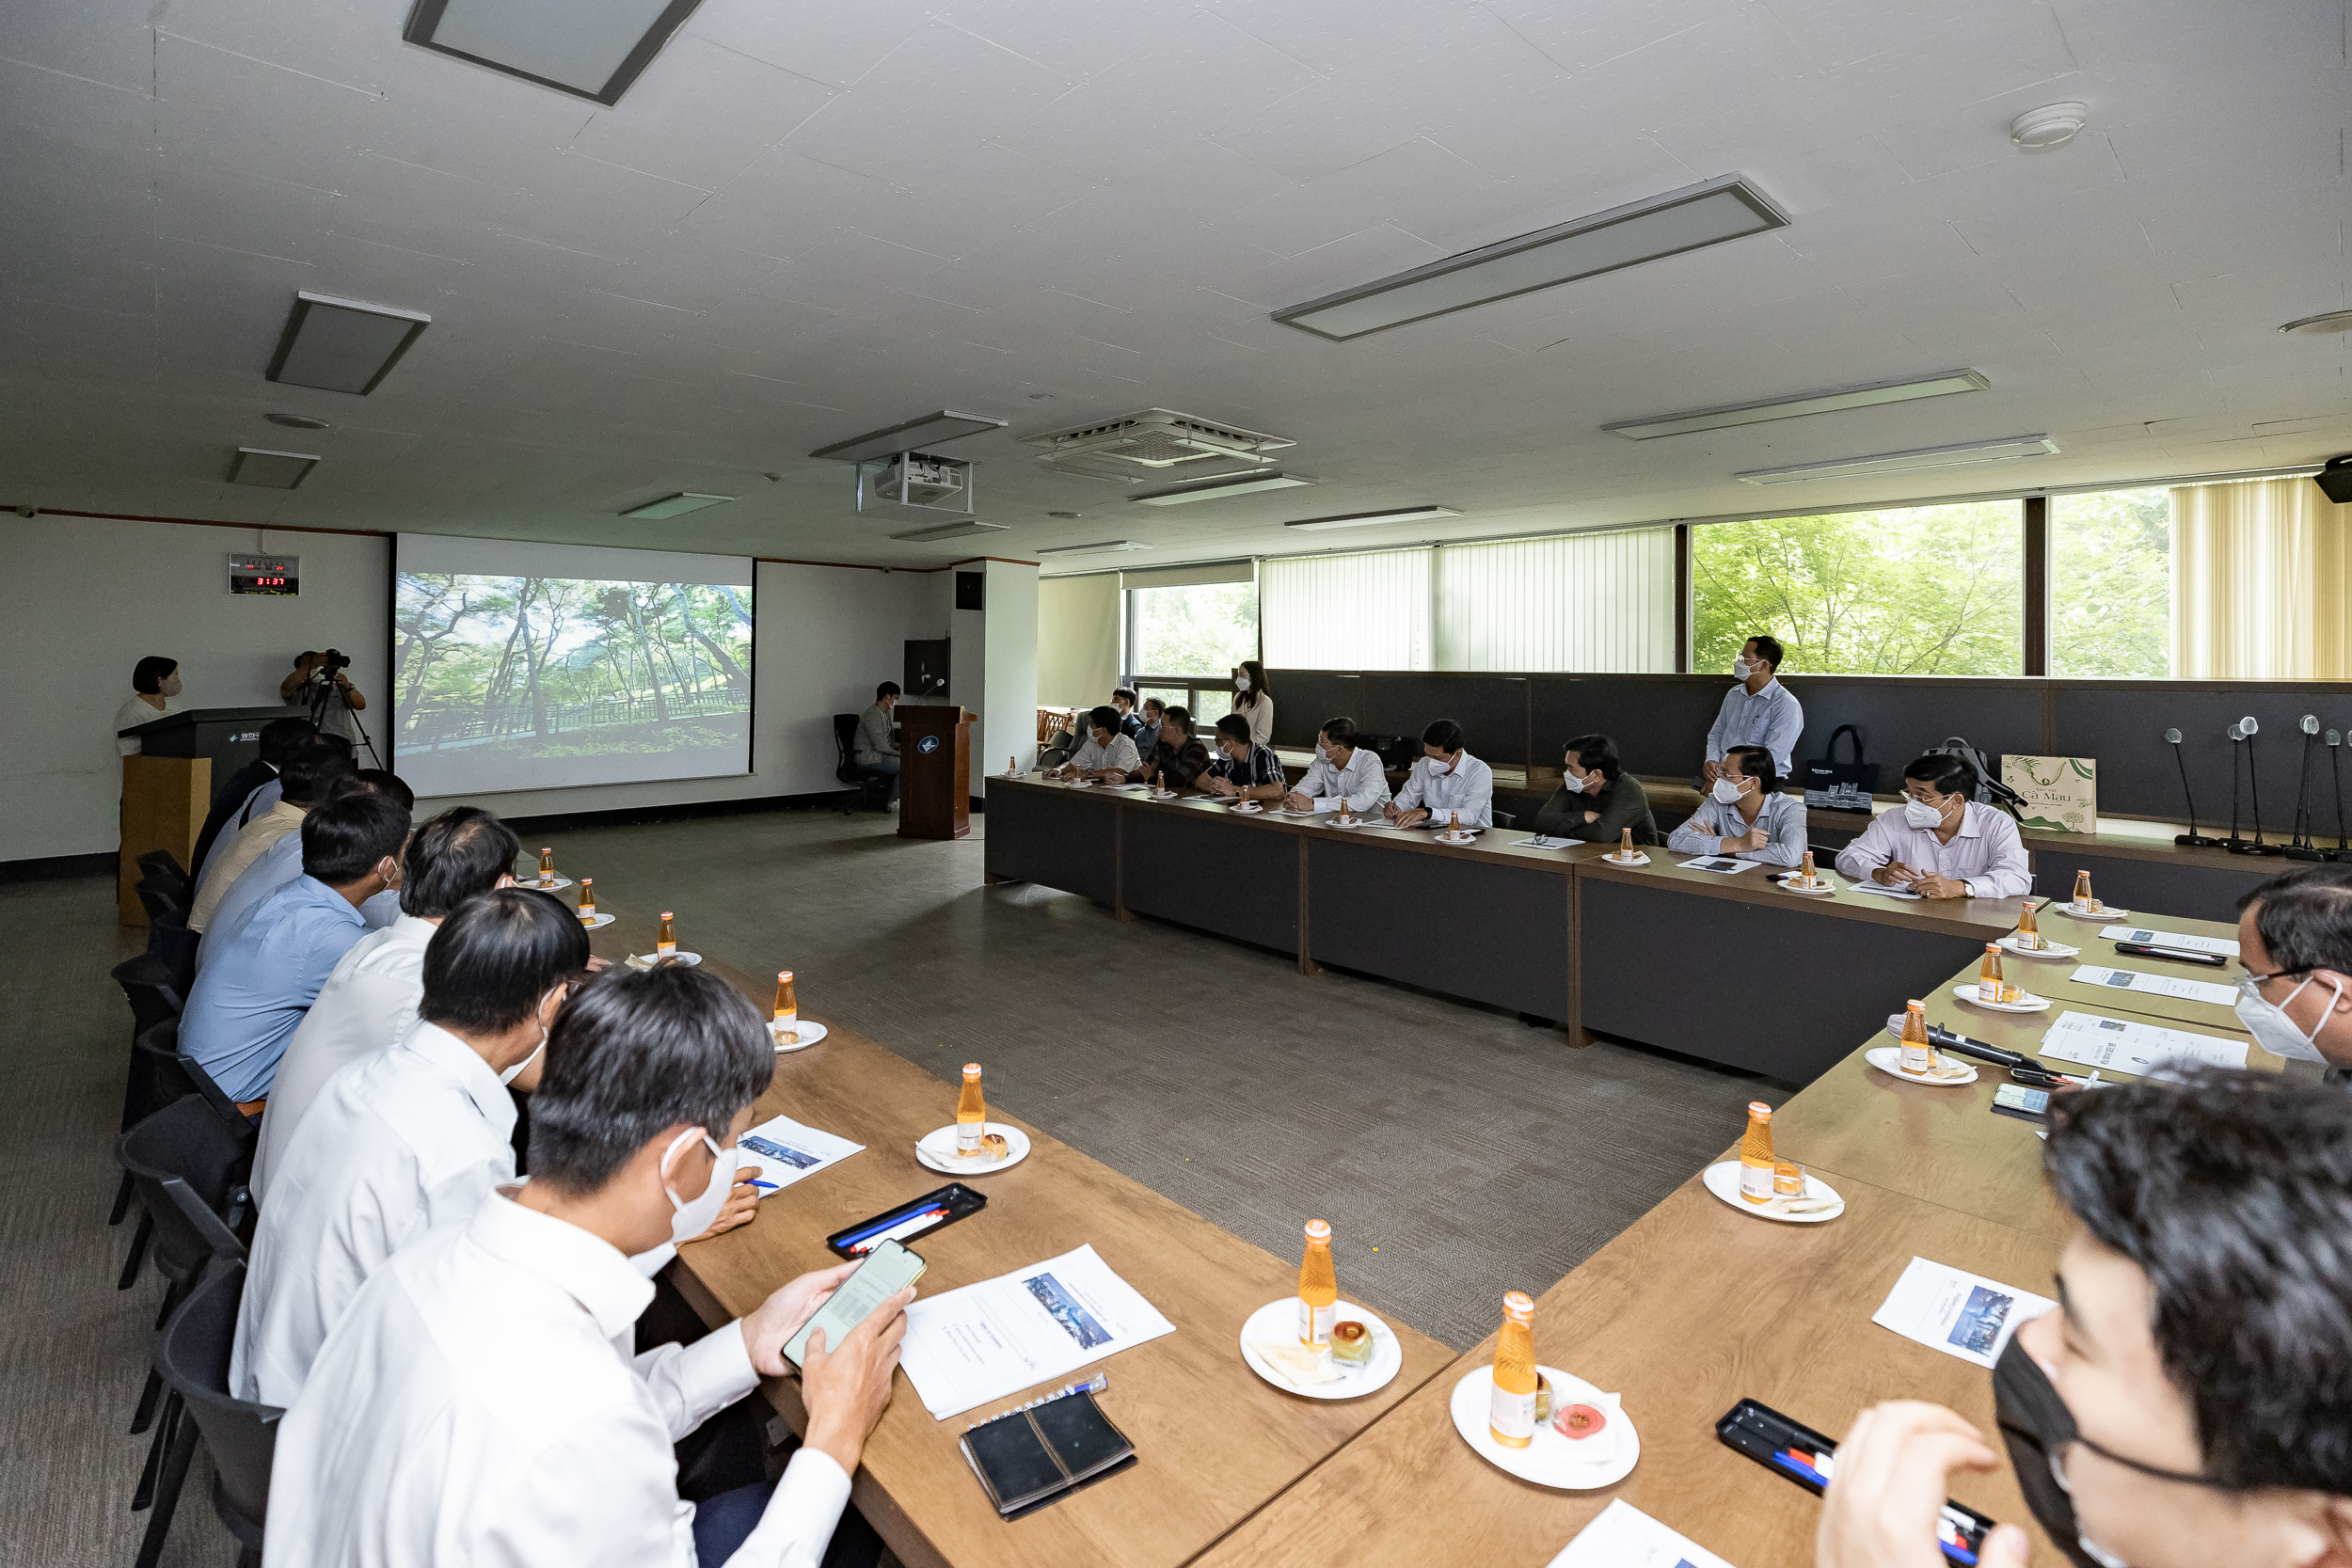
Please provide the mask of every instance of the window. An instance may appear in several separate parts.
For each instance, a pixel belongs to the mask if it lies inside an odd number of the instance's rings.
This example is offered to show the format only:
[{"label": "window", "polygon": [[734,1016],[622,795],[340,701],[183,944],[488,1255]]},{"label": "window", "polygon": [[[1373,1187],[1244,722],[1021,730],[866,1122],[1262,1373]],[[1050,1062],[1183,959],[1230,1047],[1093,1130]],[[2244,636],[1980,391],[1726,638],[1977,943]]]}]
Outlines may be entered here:
[{"label": "window", "polygon": [[2022,503],[2003,500],[1714,524],[1692,530],[1692,668],[1703,672],[1725,671],[1746,637],[1770,632],[1785,644],[1789,673],[2014,675],[2022,673]]},{"label": "window", "polygon": [[1647,529],[1441,547],[1437,553],[1437,669],[1478,672],[1669,672],[1674,666],[1674,530]]},{"label": "window", "polygon": [[2048,503],[2051,563],[2051,674],[2058,676],[2169,677],[2171,673],[2171,491],[2161,487],[2053,497]]},{"label": "window", "polygon": [[1230,704],[1232,672],[1243,659],[1259,657],[1257,585],[1248,580],[1139,587],[1127,589],[1127,681],[1142,696],[1157,696],[1165,703],[1184,705],[1199,720],[1212,702],[1216,702],[1213,716],[1221,716]]},{"label": "window", "polygon": [[1265,561],[1262,572],[1265,607],[1265,663],[1275,669],[1415,671],[1434,668],[1430,592],[1433,551],[1424,547]]}]

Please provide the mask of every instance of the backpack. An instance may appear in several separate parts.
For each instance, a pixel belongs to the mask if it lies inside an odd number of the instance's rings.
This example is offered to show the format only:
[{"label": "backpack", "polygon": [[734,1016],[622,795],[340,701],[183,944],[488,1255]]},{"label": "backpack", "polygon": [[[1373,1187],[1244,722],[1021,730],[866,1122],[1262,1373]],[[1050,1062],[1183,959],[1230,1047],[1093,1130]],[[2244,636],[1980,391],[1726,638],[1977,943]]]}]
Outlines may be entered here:
[{"label": "backpack", "polygon": [[1956,757],[1973,769],[1979,782],[1967,797],[1974,801],[1996,806],[2009,812],[2013,818],[2018,817],[2023,797],[2000,782],[1997,771],[1983,752],[1960,736],[1947,736],[1943,745],[1928,748],[1925,755],[1947,755]]}]

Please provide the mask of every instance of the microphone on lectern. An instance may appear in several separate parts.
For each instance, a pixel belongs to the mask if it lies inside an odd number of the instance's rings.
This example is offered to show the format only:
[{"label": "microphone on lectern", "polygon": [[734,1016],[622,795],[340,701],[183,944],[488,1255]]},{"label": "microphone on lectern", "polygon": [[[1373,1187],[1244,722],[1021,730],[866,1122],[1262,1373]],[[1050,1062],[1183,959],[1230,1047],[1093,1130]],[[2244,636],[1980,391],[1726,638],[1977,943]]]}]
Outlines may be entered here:
[{"label": "microphone on lectern", "polygon": [[2326,858],[2325,853],[2310,841],[2306,831],[2309,813],[2309,768],[2312,748],[2319,734],[2320,726],[2316,715],[2307,714],[2298,721],[2304,739],[2301,757],[2297,802],[2293,838],[2284,852],[2288,858],[2305,861],[2320,861]]},{"label": "microphone on lectern", "polygon": [[2189,833],[2176,836],[2175,844],[2182,847],[2216,847],[2219,841],[2201,834],[2198,828],[2192,793],[2180,749],[2183,739],[2182,732],[2176,728],[2168,728],[2164,733],[2165,739],[2173,748],[2183,782],[2189,820]]},{"label": "microphone on lectern", "polygon": [[2249,787],[2254,833],[2251,841],[2234,846],[2232,852],[2259,856],[2278,855],[2283,852],[2282,847],[2266,843],[2264,839],[2260,810],[2258,764],[2254,743],[2259,728],[2258,721],[2251,715],[2240,720],[2237,727],[2246,739]]}]

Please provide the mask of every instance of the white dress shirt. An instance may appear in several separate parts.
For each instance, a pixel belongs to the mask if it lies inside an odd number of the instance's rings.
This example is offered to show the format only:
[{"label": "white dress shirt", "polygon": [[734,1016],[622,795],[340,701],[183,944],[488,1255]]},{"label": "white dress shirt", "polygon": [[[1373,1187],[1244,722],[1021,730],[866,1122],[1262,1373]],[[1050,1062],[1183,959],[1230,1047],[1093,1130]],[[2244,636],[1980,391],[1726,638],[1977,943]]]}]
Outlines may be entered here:
[{"label": "white dress shirt", "polygon": [[1295,790],[1308,799],[1314,812],[1336,812],[1343,803],[1351,813],[1363,814],[1375,811],[1391,797],[1381,759],[1367,748],[1354,747],[1344,767],[1335,766],[1318,750]]},{"label": "white dress shirt", "polygon": [[478,1053],[446,1030],[419,1020],[397,1045],[346,1065],[326,1085],[285,1147],[269,1198],[261,1208],[232,1351],[229,1387],[240,1398],[288,1407],[299,1393],[320,1347],[366,1280],[399,1248],[436,1227],[470,1217],[499,1185],[516,1180],[512,1137],[517,1113],[507,1091]]},{"label": "white dress shirt", "polygon": [[400,914],[390,926],[363,937],[342,957],[289,1040],[274,1077],[259,1136],[249,1185],[259,1198],[269,1199],[278,1165],[309,1107],[344,1065],[390,1047],[414,1026],[422,992],[421,971],[425,950],[438,927],[429,920]]},{"label": "white dress shirt", "polygon": [[[183,711],[183,705],[171,698],[166,698],[161,709],[151,705],[141,696],[135,693],[117,712],[113,728],[117,731],[140,725]],[[119,753],[122,755],[141,754],[143,742],[139,737],[118,736]]]},{"label": "white dress shirt", "polygon": [[[1743,819],[1737,804],[1719,803],[1710,796],[1703,799],[1693,815],[1668,835],[1668,847],[1674,853],[1708,856],[1725,852],[1741,859],[1791,868],[1800,864],[1808,846],[1805,805],[1802,797],[1778,791],[1766,795],[1754,825]],[[1768,843],[1762,849],[1719,850],[1719,839],[1744,837],[1757,826],[1767,830]]]},{"label": "white dress shirt", "polygon": [[2027,856],[2016,826],[2008,816],[1993,806],[1972,801],[1964,803],[1963,821],[1948,845],[1939,841],[1934,830],[1910,827],[1900,805],[1879,814],[1867,829],[1837,854],[1836,865],[1851,880],[1865,880],[1889,862],[1899,862],[1915,870],[1963,882],[1971,897],[2011,897],[2031,892],[2032,881]]},{"label": "white dress shirt", "polygon": [[[693,1568],[692,1507],[676,1497],[674,1442],[756,1385],[740,1330],[724,1325],[690,1347],[671,1343],[631,1358],[634,1324],[654,1287],[614,1248],[583,1229],[516,1204],[501,1192],[463,1225],[439,1227],[401,1251],[371,1277],[319,1353],[309,1383],[279,1426],[263,1562],[273,1568]],[[804,1446],[792,1458],[758,1526],[725,1568],[817,1568],[850,1493],[850,1479],[828,1455]]]},{"label": "white dress shirt", "polygon": [[1463,828],[1492,828],[1492,769],[1464,750],[1457,756],[1452,770],[1441,775],[1432,773],[1429,759],[1416,763],[1406,784],[1395,794],[1394,804],[1401,812],[1422,806],[1429,812],[1429,826],[1439,829],[1447,828],[1451,815],[1458,813]]},{"label": "white dress shirt", "polygon": [[1090,730],[1085,741],[1069,760],[1068,766],[1084,773],[1116,768],[1132,777],[1141,772],[1141,761],[1134,740],[1122,733],[1114,731],[1108,747],[1097,742]]}]

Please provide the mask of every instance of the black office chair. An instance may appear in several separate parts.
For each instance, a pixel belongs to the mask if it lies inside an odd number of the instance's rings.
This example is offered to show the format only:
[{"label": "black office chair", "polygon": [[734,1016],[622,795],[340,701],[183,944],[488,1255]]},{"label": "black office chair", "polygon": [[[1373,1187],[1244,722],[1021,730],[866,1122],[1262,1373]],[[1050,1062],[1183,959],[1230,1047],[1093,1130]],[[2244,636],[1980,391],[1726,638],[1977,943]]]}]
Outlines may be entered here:
[{"label": "black office chair", "polygon": [[135,884],[135,891],[151,924],[164,912],[178,912],[184,915],[192,902],[182,890],[185,884],[174,884],[166,879],[148,878]]},{"label": "black office chair", "polygon": [[190,930],[186,924],[187,911],[183,909],[167,909],[150,913],[149,953],[160,958],[167,968],[169,986],[184,999],[191,993],[195,978],[199,934]]},{"label": "black office chair", "polygon": [[135,863],[141,870],[144,877],[153,878],[160,877],[177,880],[183,884],[193,882],[190,874],[167,849],[156,849],[138,856]]},{"label": "black office chair", "polygon": [[872,774],[856,761],[855,745],[861,719],[859,714],[834,714],[832,719],[837,752],[836,779],[859,792],[845,800],[840,808],[846,815],[862,805],[880,807],[887,805],[890,782],[887,778]]},{"label": "black office chair", "polygon": [[184,908],[193,903],[193,883],[166,851],[154,851],[139,859],[142,874],[139,885],[152,887]]},{"label": "black office chair", "polygon": [[[168,985],[169,974],[160,959],[151,954],[142,954],[116,966],[111,974],[125,994],[134,1015],[132,1043],[119,1131],[125,1131],[168,1101],[157,1098],[147,1056],[138,1049],[138,1038],[157,1024],[178,1019],[183,1000]],[[108,1219],[109,1226],[119,1225],[126,1215],[134,1188],[126,1172]],[[143,1249],[149,1222],[143,1216],[140,1235],[134,1243],[134,1273],[137,1252]]]},{"label": "black office chair", "polygon": [[215,1473],[213,1500],[216,1515],[239,1544],[238,1568],[254,1568],[260,1560],[276,1439],[281,1408],[234,1398],[228,1380],[246,1268],[242,1262],[224,1262],[208,1267],[156,1339],[152,1367],[172,1391],[174,1405],[158,1438],[167,1444],[135,1568],[156,1568],[199,1434],[213,1457]]}]

